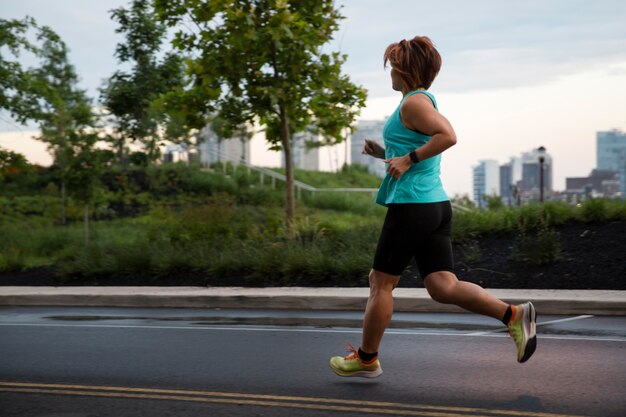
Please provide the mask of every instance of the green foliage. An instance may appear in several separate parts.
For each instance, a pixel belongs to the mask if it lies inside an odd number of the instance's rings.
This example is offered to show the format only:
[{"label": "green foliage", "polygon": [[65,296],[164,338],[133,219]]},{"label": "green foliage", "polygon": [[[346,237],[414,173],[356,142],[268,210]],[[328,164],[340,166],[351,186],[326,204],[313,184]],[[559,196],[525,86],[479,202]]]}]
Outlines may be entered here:
[{"label": "green foliage", "polygon": [[525,262],[535,265],[545,265],[553,263],[560,259],[560,245],[558,233],[554,229],[544,226],[533,232],[529,232],[521,229],[514,242],[511,258],[516,261]]},{"label": "green foliage", "polygon": [[[352,83],[340,70],[347,57],[338,53],[327,54],[322,52],[322,46],[331,41],[342,17],[332,0],[306,0],[295,2],[280,0],[257,0],[206,2],[198,0],[181,0],[176,2],[156,0],[154,4],[160,20],[176,30],[174,45],[192,58],[188,60],[189,85],[167,94],[163,101],[165,105],[175,109],[192,127],[203,128],[209,116],[215,116],[222,125],[220,132],[231,133],[246,124],[260,122],[273,149],[285,151],[286,183],[286,230],[288,238],[293,236],[294,211],[293,157],[291,149],[293,134],[308,130],[323,137],[322,145],[341,142],[361,109],[365,104],[366,94],[364,89]],[[189,18],[197,31],[190,31],[185,23]]]},{"label": "green foliage", "polygon": [[0,272],[14,271],[46,265],[51,265],[58,256],[68,250],[76,231],[75,229],[55,227],[51,223],[40,218],[33,219],[21,219],[19,223],[7,221],[0,222],[0,258]]},{"label": "green foliage", "polygon": [[[251,285],[302,285],[306,283],[329,285],[336,281],[345,285],[344,277],[350,277],[355,285],[365,285],[386,209],[375,204],[373,196],[367,193],[303,193],[294,224],[294,239],[285,240],[281,207],[284,196],[279,182],[274,190],[266,180],[263,186],[257,173],[228,165],[225,177],[220,166],[211,172],[183,164],[167,164],[145,168],[136,166],[122,167],[107,166],[100,176],[93,198],[95,210],[92,226],[93,242],[86,248],[82,243],[80,202],[75,196],[68,199],[67,210],[69,225],[58,225],[61,202],[58,186],[50,182],[55,170],[34,171],[28,195],[0,195],[0,271],[15,271],[42,266],[54,266],[60,278],[68,282],[80,277],[106,282],[107,277],[148,277],[157,285],[161,278],[190,273],[221,278],[219,284],[228,285],[233,278]],[[518,207],[454,212],[453,237],[470,265],[481,261],[480,235],[494,232],[515,237],[511,261],[543,265],[558,261],[561,255],[558,228],[574,222],[592,221],[626,221],[626,202],[615,200],[586,202],[579,207],[557,202]],[[358,171],[345,169],[336,174],[301,172],[304,178],[319,186],[363,186],[380,180]]]},{"label": "green foliage", "polygon": [[[119,134],[111,138],[119,157],[124,161],[127,141],[139,142],[144,148],[143,156],[151,162],[160,156],[159,145],[164,138],[178,142],[187,141],[189,130],[179,124],[180,118],[175,114],[168,114],[163,108],[161,96],[173,89],[182,88],[184,82],[183,61],[180,56],[170,51],[162,59],[158,58],[162,43],[166,35],[166,27],[155,19],[150,0],[133,0],[129,8],[119,8],[111,11],[111,16],[119,25],[115,32],[125,35],[125,42],[117,45],[115,54],[121,63],[132,63],[132,72],[116,71],[101,90],[101,101],[114,118],[115,125]],[[135,154],[134,162],[140,164],[144,161]]]},{"label": "green foliage", "polygon": [[370,194],[354,193],[324,192],[318,192],[312,195],[306,194],[304,200],[308,206],[321,209],[351,212],[365,215],[372,214],[384,215],[384,208],[373,203],[373,198]]},{"label": "green foliage", "polygon": [[3,194],[8,195],[21,189],[28,188],[34,177],[35,168],[31,166],[23,155],[11,151],[5,150],[0,147],[0,187],[3,191]]},{"label": "green foliage", "polygon": [[[299,181],[317,188],[368,188],[377,189],[380,185],[382,180],[368,172],[367,168],[360,165],[344,165],[338,173],[323,172],[299,169],[294,170],[294,178]],[[274,171],[284,174],[285,172],[284,168],[275,168]]]},{"label": "green foliage", "polygon": [[597,199],[593,198],[585,201],[582,205],[582,211],[581,215],[583,220],[587,222],[595,222],[606,221],[609,217],[609,213],[607,201],[604,199]]},{"label": "green foliage", "polygon": [[492,195],[494,196],[484,196],[485,199],[487,204],[487,209],[490,210],[497,210],[501,209],[505,207],[503,202],[501,198],[496,195]]},{"label": "green foliage", "polygon": [[[35,38],[39,41],[53,39],[56,35],[49,29],[45,27],[39,27],[33,18],[27,16],[21,20],[12,20],[0,19],[0,109],[7,110],[20,124],[32,119],[39,119],[40,113],[41,100],[43,93],[42,89],[46,88],[46,84],[35,78],[31,70],[22,68],[21,58],[25,53],[40,56],[43,52],[43,47],[28,40]],[[4,58],[6,51],[9,59]]]}]

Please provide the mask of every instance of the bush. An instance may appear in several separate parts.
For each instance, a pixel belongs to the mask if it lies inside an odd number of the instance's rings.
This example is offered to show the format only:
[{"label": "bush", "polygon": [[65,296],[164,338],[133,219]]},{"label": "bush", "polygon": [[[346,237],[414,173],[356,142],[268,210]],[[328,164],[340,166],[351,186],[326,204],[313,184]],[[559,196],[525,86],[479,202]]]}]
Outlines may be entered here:
[{"label": "bush", "polygon": [[511,258],[516,261],[527,262],[534,265],[545,265],[553,263],[560,259],[560,246],[558,233],[554,230],[546,226],[543,226],[532,234],[522,229],[514,241]]},{"label": "bush", "polygon": [[589,199],[582,204],[582,219],[587,222],[599,222],[608,220],[608,213],[607,201],[604,199],[593,199]]}]

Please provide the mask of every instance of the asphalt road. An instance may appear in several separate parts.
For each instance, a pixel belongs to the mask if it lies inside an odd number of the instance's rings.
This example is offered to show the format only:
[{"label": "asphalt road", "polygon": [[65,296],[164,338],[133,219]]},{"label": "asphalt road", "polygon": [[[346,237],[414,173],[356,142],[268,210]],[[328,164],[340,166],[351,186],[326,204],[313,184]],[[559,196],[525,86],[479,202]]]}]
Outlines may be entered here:
[{"label": "asphalt road", "polygon": [[[405,415],[438,417],[483,416],[626,416],[626,317],[560,316],[540,317],[538,350],[527,364],[516,363],[514,343],[503,334],[502,326],[490,319],[466,314],[420,314],[395,316],[400,328],[390,329],[384,338],[381,358],[384,375],[373,380],[336,377],[328,367],[328,357],[342,353],[346,343],[359,344],[360,332],[357,328],[261,324],[280,322],[296,323],[293,312],[160,309],[52,308],[0,308],[0,416],[284,416]],[[359,313],[316,312],[320,323],[331,323],[358,320]],[[245,324],[232,324],[246,317]]]}]

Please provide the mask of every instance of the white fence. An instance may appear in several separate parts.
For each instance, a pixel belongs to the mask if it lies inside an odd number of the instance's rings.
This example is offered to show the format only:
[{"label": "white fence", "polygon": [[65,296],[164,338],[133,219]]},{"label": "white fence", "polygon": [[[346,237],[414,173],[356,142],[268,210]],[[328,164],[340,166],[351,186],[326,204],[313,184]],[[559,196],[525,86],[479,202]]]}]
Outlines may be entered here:
[{"label": "white fence", "polygon": [[[245,166],[249,171],[254,171],[260,173],[260,183],[264,185],[266,176],[271,178],[272,188],[276,188],[276,180],[286,182],[286,176],[270,169],[260,167],[253,165],[242,159],[217,150],[214,152],[219,155],[223,173],[225,176],[227,172],[226,162],[231,162],[232,164]],[[379,189],[375,188],[317,188],[294,179],[294,186],[296,190],[296,195],[299,200],[302,195],[302,190],[308,191],[313,195],[325,192],[356,193],[369,193],[374,197]],[[472,211],[466,207],[452,203],[454,209],[462,211]]]}]

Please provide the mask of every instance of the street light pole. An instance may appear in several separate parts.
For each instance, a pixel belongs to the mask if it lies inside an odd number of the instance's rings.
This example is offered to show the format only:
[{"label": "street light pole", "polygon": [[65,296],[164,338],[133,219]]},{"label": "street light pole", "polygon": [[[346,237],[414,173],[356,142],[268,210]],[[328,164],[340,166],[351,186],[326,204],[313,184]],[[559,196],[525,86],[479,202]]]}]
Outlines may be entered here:
[{"label": "street light pole", "polygon": [[542,146],[538,148],[539,158],[539,169],[540,191],[540,202],[543,203],[544,201],[544,173],[545,151],[546,151],[545,147]]}]

